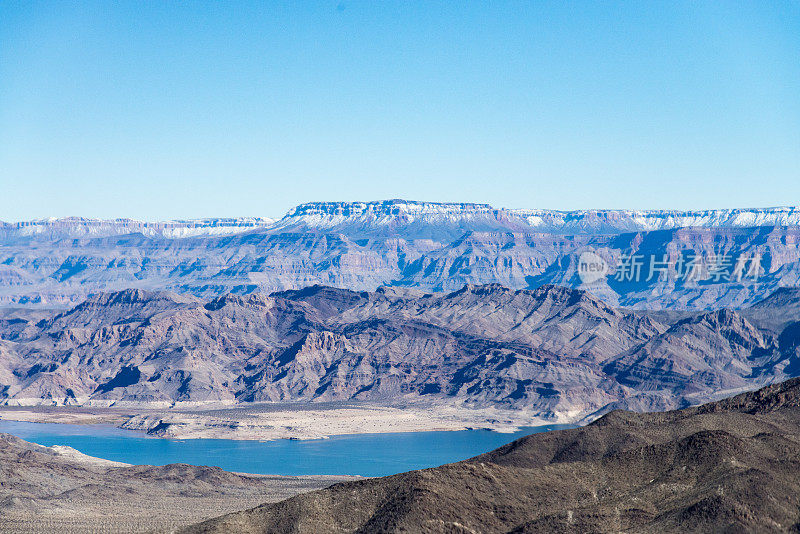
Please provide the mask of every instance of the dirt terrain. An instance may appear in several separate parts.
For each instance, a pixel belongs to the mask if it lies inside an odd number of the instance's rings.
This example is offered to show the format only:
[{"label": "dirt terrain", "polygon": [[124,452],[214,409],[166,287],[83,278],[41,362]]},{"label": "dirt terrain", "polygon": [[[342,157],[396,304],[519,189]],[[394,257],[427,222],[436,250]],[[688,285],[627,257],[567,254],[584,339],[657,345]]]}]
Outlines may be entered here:
[{"label": "dirt terrain", "polygon": [[167,530],[266,501],[274,502],[311,490],[318,489],[349,478],[324,476],[290,477],[243,475],[226,472],[218,468],[177,464],[160,467],[148,466],[131,466],[85,456],[69,447],[44,447],[24,441],[8,434],[0,434],[0,533],[117,533]]}]

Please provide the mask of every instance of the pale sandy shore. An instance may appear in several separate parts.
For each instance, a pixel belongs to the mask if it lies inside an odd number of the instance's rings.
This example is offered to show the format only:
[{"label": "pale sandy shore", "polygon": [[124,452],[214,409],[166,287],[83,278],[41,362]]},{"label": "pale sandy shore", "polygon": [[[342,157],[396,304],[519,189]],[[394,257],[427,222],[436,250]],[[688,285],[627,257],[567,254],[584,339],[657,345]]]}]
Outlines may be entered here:
[{"label": "pale sandy shore", "polygon": [[370,404],[325,403],[321,404],[283,405],[255,404],[224,406],[199,406],[166,408],[141,406],[109,407],[37,406],[0,407],[0,419],[44,423],[93,424],[112,425],[121,428],[145,432],[152,436],[181,439],[208,438],[247,440],[301,439],[321,439],[332,436],[349,434],[410,432],[483,428],[501,432],[513,432],[521,427],[574,422],[582,414],[562,414],[555,419],[544,419],[539,414],[490,408],[476,409],[450,405],[425,405],[385,406]]}]

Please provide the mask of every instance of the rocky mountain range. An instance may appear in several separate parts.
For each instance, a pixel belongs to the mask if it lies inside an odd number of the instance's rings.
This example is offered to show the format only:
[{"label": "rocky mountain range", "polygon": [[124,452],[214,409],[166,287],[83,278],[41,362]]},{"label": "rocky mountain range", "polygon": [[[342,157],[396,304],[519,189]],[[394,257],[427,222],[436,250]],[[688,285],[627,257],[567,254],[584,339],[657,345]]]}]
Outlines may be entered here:
[{"label": "rocky mountain range", "polygon": [[614,308],[586,291],[551,285],[522,291],[493,284],[465,287],[451,293],[423,293],[416,289],[383,287],[372,293],[319,286],[267,294],[225,295],[207,301],[190,295],[133,289],[96,295],[67,311],[8,310],[0,316],[0,400],[6,404],[76,404],[97,406],[132,403],[168,406],[176,402],[341,401],[418,402],[523,409],[549,420],[576,421],[620,406],[640,411],[668,409],[697,403],[800,374],[800,289],[781,289],[757,305],[739,311],[726,309],[704,312],[656,312]]},{"label": "rocky mountain range", "polygon": [[[75,218],[0,224],[0,307],[69,308],[98,293],[132,288],[156,291],[166,290],[207,299],[229,294],[269,293],[320,284],[361,291],[373,291],[382,286],[415,288],[428,292],[454,291],[468,284],[499,283],[514,289],[533,289],[549,283],[588,290],[611,305],[647,309],[701,309],[740,308],[756,303],[780,287],[800,285],[800,210],[793,208],[694,211],[689,212],[598,210],[572,212],[496,209],[484,204],[446,204],[394,200],[373,202],[313,203],[297,206],[279,221],[263,218],[221,219],[151,223],[129,220],[99,221]],[[600,275],[587,278],[581,268],[587,265],[600,268]]]},{"label": "rocky mountain range", "polygon": [[583,428],[534,434],[467,461],[387,477],[340,483],[329,488],[228,515],[180,530],[185,533],[348,533],[371,532],[463,533],[621,532],[797,532],[800,527],[800,441],[800,380],[796,379],[715,403],[678,411],[650,414],[615,411]]}]

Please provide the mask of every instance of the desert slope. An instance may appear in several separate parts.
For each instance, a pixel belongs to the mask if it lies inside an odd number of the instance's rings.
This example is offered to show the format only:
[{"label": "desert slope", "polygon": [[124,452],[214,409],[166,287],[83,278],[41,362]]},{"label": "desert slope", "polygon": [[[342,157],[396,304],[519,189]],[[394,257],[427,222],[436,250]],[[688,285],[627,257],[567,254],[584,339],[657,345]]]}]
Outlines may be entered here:
[{"label": "desert slope", "polygon": [[503,447],[464,462],[382,478],[338,484],[327,489],[225,516],[181,530],[185,533],[270,533],[417,532],[434,533],[475,532],[490,533],[513,532],[796,532],[800,523],[800,380],[796,379],[719,402],[673,412],[644,414],[616,411],[585,427],[528,436]]},{"label": "desert slope", "polygon": [[307,491],[324,487],[348,477],[293,477],[251,476],[226,472],[216,467],[195,466],[180,464],[161,466],[132,466],[89,457],[67,447],[44,447],[27,442],[8,434],[0,434],[0,533],[44,532],[73,533],[86,532],[131,533],[167,529],[261,502],[265,499],[276,501]]}]

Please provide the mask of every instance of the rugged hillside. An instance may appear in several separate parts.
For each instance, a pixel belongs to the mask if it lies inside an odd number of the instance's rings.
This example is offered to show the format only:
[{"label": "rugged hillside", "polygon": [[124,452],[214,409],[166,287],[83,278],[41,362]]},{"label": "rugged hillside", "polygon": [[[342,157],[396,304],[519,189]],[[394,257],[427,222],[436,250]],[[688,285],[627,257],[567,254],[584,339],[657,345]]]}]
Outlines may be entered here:
[{"label": "rugged hillside", "polygon": [[747,388],[751,371],[776,363],[774,357],[780,351],[775,339],[755,326],[735,311],[721,310],[700,314],[677,322],[661,335],[655,337],[611,363],[607,371],[616,376],[624,384],[642,389],[660,389],[667,385],[674,385],[682,394],[710,389]]},{"label": "rugged hillside", "polygon": [[118,533],[127,532],[151,532],[155,529],[169,529],[262,502],[266,498],[276,501],[307,491],[324,487],[349,477],[275,477],[238,475],[213,467],[174,464],[163,466],[131,466],[85,456],[68,447],[58,446],[49,448],[26,442],[8,434],[0,435],[0,532]]},{"label": "rugged hillside", "polygon": [[[93,294],[131,288],[172,291],[209,299],[229,293],[244,294],[302,288],[316,284],[371,291],[386,285],[432,291],[454,291],[468,284],[499,283],[515,289],[532,289],[549,283],[587,289],[610,304],[629,307],[699,309],[746,306],[760,300],[779,287],[800,285],[800,211],[794,208],[684,212],[662,211],[592,211],[502,210],[479,204],[442,204],[395,200],[363,203],[309,203],[294,208],[278,222],[265,219],[217,219],[155,223],[69,219],[0,225],[0,307],[71,307]],[[609,267],[606,275],[590,284],[579,276],[578,267],[583,253],[590,253]],[[640,264],[636,276],[629,276],[628,263]],[[658,269],[665,256],[670,269]],[[688,276],[687,264],[699,266]]]},{"label": "rugged hillside", "polygon": [[584,291],[548,285],[534,290],[513,290],[493,284],[465,287],[455,292],[424,294],[414,290],[385,288],[370,293],[317,286],[267,295],[228,295],[208,301],[170,293],[133,290],[100,294],[69,310],[43,318],[39,311],[27,319],[20,310],[0,321],[0,401],[6,404],[78,404],[147,403],[166,406],[175,402],[334,401],[422,402],[516,409],[553,420],[575,420],[619,406],[640,410],[663,410],[696,403],[723,394],[794,376],[800,372],[798,317],[791,308],[778,308],[772,314],[794,319],[782,330],[731,310],[692,314],[652,314],[614,308]]},{"label": "rugged hillside", "polygon": [[800,525],[800,380],[794,380],[713,404],[673,412],[644,414],[616,411],[585,427],[528,436],[494,451],[463,462],[383,478],[337,484],[330,488],[218,518],[184,529],[183,533],[276,533],[409,532],[432,533],[475,532],[490,533],[583,532],[796,532]]}]

